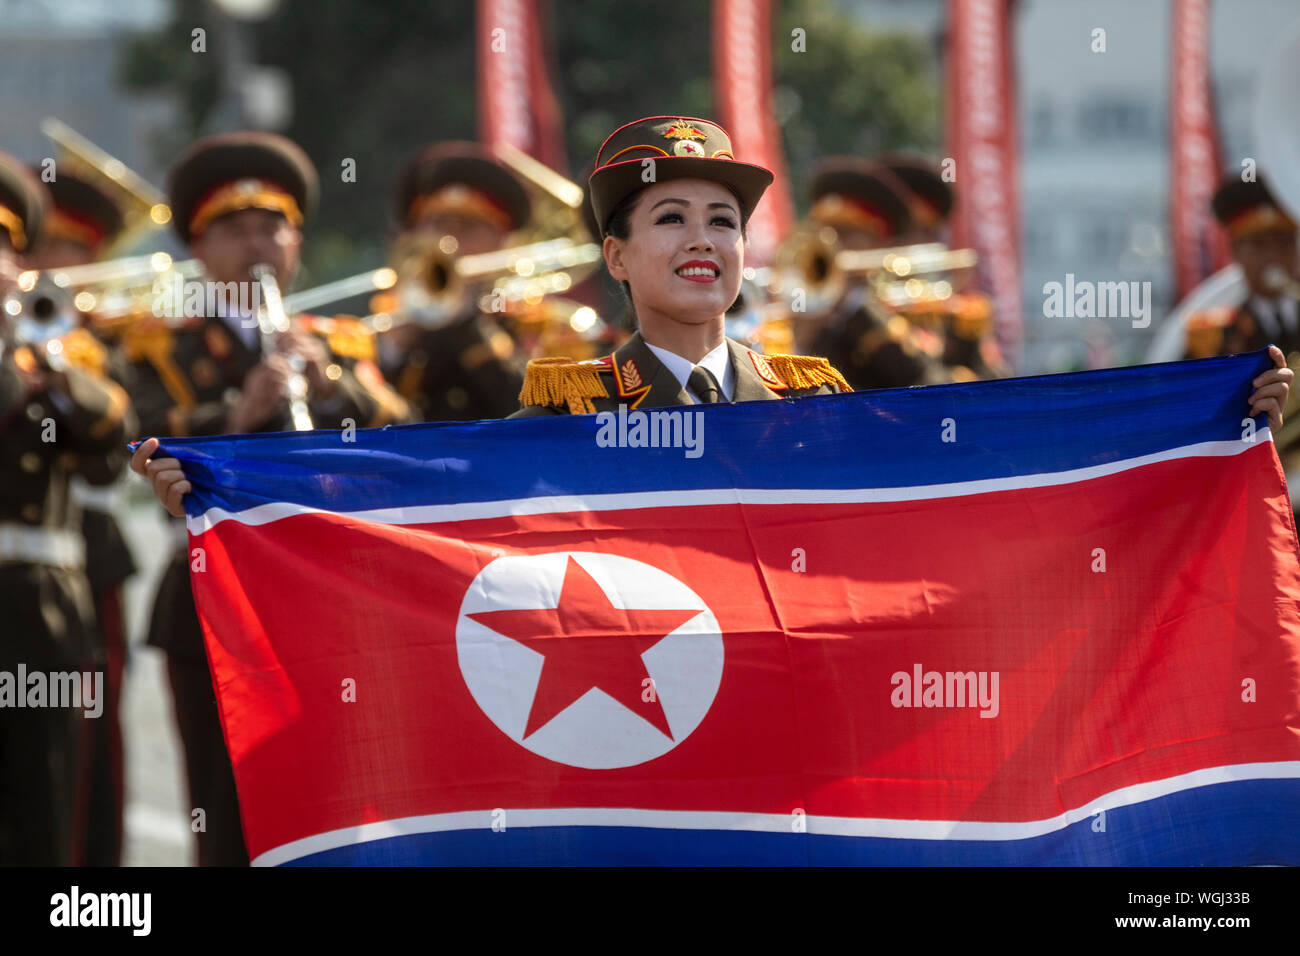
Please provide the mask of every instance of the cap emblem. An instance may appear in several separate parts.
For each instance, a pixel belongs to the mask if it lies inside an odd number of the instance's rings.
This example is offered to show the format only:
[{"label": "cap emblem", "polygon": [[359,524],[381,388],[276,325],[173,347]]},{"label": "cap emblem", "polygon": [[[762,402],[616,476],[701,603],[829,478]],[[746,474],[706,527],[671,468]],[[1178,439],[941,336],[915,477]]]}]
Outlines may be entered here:
[{"label": "cap emblem", "polygon": [[679,119],[665,131],[664,136],[669,139],[688,140],[703,140],[707,138],[705,133],[692,125],[687,120]]}]

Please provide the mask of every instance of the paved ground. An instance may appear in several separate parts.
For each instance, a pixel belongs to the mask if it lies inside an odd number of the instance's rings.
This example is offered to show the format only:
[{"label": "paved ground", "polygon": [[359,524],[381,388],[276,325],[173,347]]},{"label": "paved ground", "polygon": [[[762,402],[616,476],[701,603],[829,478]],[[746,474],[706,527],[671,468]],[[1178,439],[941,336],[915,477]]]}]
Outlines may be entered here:
[{"label": "paved ground", "polygon": [[167,550],[163,513],[141,481],[131,474],[130,503],[118,516],[141,571],[127,583],[126,607],[130,652],[124,684],[122,717],[126,768],[126,832],[123,865],[193,865],[194,855],[182,761],[163,653],[143,645],[152,599]]}]

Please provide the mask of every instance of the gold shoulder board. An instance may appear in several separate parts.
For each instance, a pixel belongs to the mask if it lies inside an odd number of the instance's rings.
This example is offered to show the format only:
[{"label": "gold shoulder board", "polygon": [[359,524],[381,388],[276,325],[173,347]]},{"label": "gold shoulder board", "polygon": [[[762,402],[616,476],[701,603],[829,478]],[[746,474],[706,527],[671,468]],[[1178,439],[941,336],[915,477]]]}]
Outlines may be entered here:
[{"label": "gold shoulder board", "polygon": [[567,406],[571,414],[586,414],[596,412],[591,399],[608,397],[609,393],[600,372],[612,370],[612,361],[608,358],[596,361],[578,362],[566,357],[532,359],[528,362],[519,399],[522,406]]}]

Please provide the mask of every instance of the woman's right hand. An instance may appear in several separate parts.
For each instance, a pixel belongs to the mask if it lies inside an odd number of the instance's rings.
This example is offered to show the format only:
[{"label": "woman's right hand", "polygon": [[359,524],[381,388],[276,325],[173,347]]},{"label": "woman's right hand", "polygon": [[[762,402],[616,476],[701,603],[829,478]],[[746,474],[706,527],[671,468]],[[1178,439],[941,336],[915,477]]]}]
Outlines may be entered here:
[{"label": "woman's right hand", "polygon": [[140,444],[130,461],[132,470],[148,479],[156,496],[170,514],[176,517],[185,517],[185,511],[182,504],[182,496],[192,489],[191,483],[185,478],[180,461],[173,458],[153,459],[149,456],[160,447],[157,438],[149,438]]}]

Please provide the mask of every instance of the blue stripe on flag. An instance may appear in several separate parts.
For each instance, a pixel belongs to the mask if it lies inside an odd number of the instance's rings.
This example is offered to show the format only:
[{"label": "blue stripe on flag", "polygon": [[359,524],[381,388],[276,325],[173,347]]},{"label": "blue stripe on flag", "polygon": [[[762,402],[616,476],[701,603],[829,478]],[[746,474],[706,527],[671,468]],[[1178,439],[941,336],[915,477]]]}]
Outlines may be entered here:
[{"label": "blue stripe on flag", "polygon": [[[191,516],[215,507],[234,512],[276,500],[338,512],[552,496],[720,488],[896,488],[1058,472],[1122,461],[1203,442],[1240,440],[1252,378],[1272,365],[1265,349],[1240,355],[1183,362],[908,389],[889,389],[801,400],[769,401],[658,410],[699,414],[703,420],[703,455],[688,458],[682,448],[609,449],[597,446],[597,416],[569,416],[469,423],[441,423],[356,430],[353,443],[336,431],[186,438],[164,441],[162,454],[181,458],[195,491],[185,499]],[[941,440],[948,418],[956,429],[956,442]]]}]

